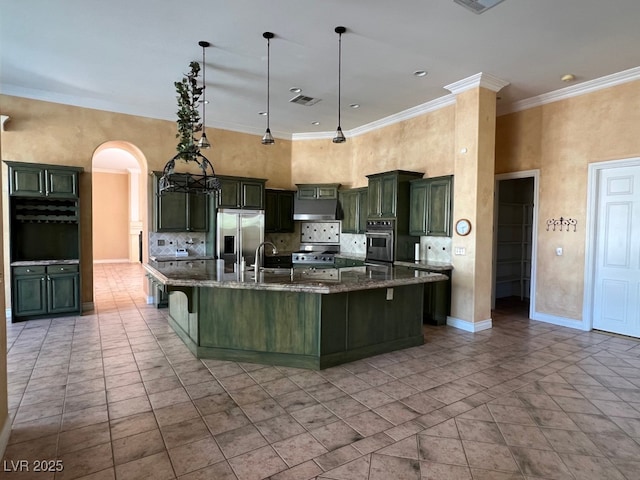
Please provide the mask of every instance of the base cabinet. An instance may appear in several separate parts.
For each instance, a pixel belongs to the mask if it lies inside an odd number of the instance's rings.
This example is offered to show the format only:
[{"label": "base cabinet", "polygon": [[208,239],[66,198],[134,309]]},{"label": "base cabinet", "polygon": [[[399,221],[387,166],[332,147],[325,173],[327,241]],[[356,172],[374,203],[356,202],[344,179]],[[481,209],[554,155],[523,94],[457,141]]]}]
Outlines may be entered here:
[{"label": "base cabinet", "polygon": [[27,267],[14,267],[12,273],[13,277],[12,284],[13,288],[12,315],[14,321],[24,320],[44,315],[57,315],[71,313],[80,315],[80,276],[77,265],[36,265]]}]

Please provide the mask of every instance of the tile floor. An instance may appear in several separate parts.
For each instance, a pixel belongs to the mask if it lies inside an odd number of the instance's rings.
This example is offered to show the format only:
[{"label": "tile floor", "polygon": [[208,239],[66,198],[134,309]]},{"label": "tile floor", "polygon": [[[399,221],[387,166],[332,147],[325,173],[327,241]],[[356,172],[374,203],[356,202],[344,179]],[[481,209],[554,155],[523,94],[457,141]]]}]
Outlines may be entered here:
[{"label": "tile floor", "polygon": [[370,358],[319,372],[194,358],[166,323],[166,312],[143,303],[141,266],[137,265],[95,266],[95,312],[79,317],[8,324],[8,382],[11,414],[15,416],[3,470],[15,460],[61,460],[65,470],[56,474],[0,472],[2,478],[167,479],[272,480],[535,479],[640,479],[640,344],[636,340],[569,329],[527,320],[526,315],[494,311],[494,329],[472,335],[449,327],[425,327],[425,345]]}]

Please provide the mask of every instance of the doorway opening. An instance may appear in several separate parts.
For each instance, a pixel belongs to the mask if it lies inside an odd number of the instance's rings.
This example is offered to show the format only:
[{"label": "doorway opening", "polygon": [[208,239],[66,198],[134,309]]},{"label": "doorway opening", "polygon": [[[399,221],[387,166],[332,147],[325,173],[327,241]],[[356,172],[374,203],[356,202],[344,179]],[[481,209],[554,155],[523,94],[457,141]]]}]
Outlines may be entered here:
[{"label": "doorway opening", "polygon": [[140,262],[143,257],[141,237],[146,235],[147,225],[146,215],[147,203],[146,160],[138,148],[127,142],[112,141],[101,145],[94,154],[92,162],[92,219],[93,259],[94,263],[127,263]]},{"label": "doorway opening", "polygon": [[535,290],[535,244],[536,194],[537,188],[535,175],[530,172],[521,172],[517,174],[496,175],[494,228],[493,285],[492,308],[499,313],[527,313],[530,319],[534,308],[532,300]]}]

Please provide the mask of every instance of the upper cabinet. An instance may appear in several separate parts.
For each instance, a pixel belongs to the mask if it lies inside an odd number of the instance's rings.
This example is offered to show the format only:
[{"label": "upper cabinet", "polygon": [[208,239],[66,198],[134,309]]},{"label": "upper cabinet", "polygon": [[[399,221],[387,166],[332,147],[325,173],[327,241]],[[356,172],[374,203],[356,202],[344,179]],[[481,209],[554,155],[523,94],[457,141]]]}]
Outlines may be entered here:
[{"label": "upper cabinet", "polygon": [[408,182],[413,179],[422,178],[424,173],[403,171],[398,170],[378,174],[368,175],[368,216],[372,217],[393,218],[397,217],[399,212],[403,212],[408,209],[409,189]]},{"label": "upper cabinet", "polygon": [[365,233],[366,227],[366,222],[368,214],[368,187],[355,189],[343,190],[339,191],[339,197],[342,225],[342,233],[349,233],[360,234]]},{"label": "upper cabinet", "polygon": [[57,166],[37,164],[28,164],[12,162],[5,162],[9,165],[10,185],[10,196],[35,197],[62,198],[78,198],[78,173],[81,169],[70,168]]},{"label": "upper cabinet", "polygon": [[297,188],[297,196],[301,199],[338,199],[338,189],[341,184],[296,184]]},{"label": "upper cabinet", "polygon": [[266,180],[262,179],[234,177],[219,176],[221,187],[218,198],[218,208],[231,208],[252,209],[261,210],[265,208],[265,184]]},{"label": "upper cabinet", "polygon": [[267,189],[265,192],[265,233],[290,233],[294,231],[293,211],[295,191],[282,190],[271,190]]},{"label": "upper cabinet", "polygon": [[[175,192],[169,192],[158,196],[158,182],[162,172],[154,172],[154,230],[158,232],[204,232],[208,231],[209,205],[210,199],[208,195],[200,195]],[[180,178],[174,181],[180,182]]]},{"label": "upper cabinet", "polygon": [[411,181],[409,234],[416,236],[451,236],[452,186],[453,176],[444,176]]}]

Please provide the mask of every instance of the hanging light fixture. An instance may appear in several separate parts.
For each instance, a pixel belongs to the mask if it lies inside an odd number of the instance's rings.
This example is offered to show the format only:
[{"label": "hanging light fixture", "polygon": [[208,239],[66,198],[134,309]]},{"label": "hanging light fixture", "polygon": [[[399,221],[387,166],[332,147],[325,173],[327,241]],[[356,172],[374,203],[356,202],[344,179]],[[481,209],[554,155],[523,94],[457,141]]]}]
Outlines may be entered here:
[{"label": "hanging light fixture", "polygon": [[346,141],[346,139],[342,131],[341,126],[341,55],[341,42],[342,34],[346,32],[346,28],[343,26],[339,26],[335,28],[335,32],[339,35],[339,51],[338,74],[338,125],[335,136],[333,139],[333,143],[342,143]]},{"label": "hanging light fixture", "polygon": [[275,142],[270,130],[270,41],[275,35],[271,32],[264,32],[263,36],[267,41],[267,95],[266,124],[266,130],[261,142],[264,145],[273,145]]},{"label": "hanging light fixture", "polygon": [[199,44],[202,48],[202,76],[203,80],[202,85],[202,133],[201,137],[198,142],[198,147],[202,149],[207,149],[211,147],[211,145],[206,135],[206,115],[205,117],[206,109],[206,79],[205,49],[210,46],[210,43],[206,41],[200,41]]},{"label": "hanging light fixture", "polygon": [[[177,128],[178,132],[176,136],[179,140],[176,149],[178,153],[165,164],[162,175],[158,183],[158,195],[163,195],[169,193],[183,193],[209,195],[215,195],[221,188],[220,180],[217,178],[212,164],[201,152],[201,148],[206,148],[210,146],[203,131],[201,139],[196,141],[195,136],[203,127],[198,109],[200,99],[204,92],[204,81],[201,87],[198,82],[198,78],[201,66],[198,62],[192,61],[189,65],[190,69],[189,73],[185,74],[181,81],[173,82],[176,89],[178,103],[177,120]],[[204,50],[210,43],[202,41],[198,43],[203,49],[203,67],[204,65]],[[185,165],[181,171],[177,171],[177,161],[182,161]],[[194,165],[199,169],[199,173],[193,173],[189,165]]]}]

